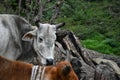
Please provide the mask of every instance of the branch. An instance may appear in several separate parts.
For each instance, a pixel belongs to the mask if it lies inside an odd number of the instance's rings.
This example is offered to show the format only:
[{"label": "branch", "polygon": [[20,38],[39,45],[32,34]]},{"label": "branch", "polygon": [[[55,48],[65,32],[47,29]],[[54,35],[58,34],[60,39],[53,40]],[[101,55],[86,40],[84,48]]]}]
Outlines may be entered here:
[{"label": "branch", "polygon": [[42,21],[43,11],[43,7],[42,0],[39,0],[38,5],[39,5],[38,10],[38,14],[34,17],[33,21],[37,22],[35,21],[39,20],[40,20],[41,23]]},{"label": "branch", "polygon": [[19,13],[18,13],[20,16],[21,6],[21,0],[19,0]]},{"label": "branch", "polygon": [[60,10],[60,7],[63,2],[62,0],[61,0],[57,2],[56,3],[54,13],[51,18],[50,21],[50,23],[53,23],[55,19],[56,19],[59,14]]},{"label": "branch", "polygon": [[54,5],[48,8],[43,10],[44,12],[49,10],[52,9],[53,9],[57,6]]}]

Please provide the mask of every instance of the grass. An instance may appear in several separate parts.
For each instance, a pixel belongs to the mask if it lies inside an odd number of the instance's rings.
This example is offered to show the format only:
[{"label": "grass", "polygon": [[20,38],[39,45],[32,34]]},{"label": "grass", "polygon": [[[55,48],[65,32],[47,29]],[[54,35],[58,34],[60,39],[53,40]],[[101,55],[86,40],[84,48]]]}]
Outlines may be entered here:
[{"label": "grass", "polygon": [[120,50],[120,42],[117,42],[113,39],[106,38],[106,37],[99,33],[97,33],[92,35],[91,34],[91,38],[84,40],[81,41],[84,46],[84,47],[95,50],[99,52],[107,54],[111,54],[120,55],[119,51],[117,50]]}]

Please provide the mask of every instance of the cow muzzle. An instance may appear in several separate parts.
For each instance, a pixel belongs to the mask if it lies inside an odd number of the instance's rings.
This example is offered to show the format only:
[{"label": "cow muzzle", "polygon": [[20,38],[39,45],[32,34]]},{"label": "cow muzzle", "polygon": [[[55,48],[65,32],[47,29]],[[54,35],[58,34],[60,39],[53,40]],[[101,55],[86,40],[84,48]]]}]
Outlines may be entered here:
[{"label": "cow muzzle", "polygon": [[46,65],[53,65],[54,61],[53,59],[46,59]]}]

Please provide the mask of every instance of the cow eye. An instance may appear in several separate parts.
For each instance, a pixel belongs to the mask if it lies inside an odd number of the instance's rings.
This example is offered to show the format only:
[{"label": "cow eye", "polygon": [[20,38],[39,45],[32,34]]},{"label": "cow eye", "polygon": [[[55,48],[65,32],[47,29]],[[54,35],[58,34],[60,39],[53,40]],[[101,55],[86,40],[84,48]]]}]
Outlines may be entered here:
[{"label": "cow eye", "polygon": [[42,42],[44,40],[41,38],[39,38],[39,42]]}]

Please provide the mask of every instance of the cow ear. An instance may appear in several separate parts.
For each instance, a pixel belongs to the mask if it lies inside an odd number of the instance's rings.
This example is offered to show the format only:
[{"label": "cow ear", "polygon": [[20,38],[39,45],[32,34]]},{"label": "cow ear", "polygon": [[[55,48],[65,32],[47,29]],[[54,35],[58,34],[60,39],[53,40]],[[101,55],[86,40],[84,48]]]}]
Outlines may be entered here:
[{"label": "cow ear", "polygon": [[71,69],[71,67],[69,65],[65,65],[62,70],[62,74],[65,76],[66,76],[70,73]]},{"label": "cow ear", "polygon": [[32,38],[36,36],[36,33],[37,29],[36,29],[32,31],[30,31],[25,34],[24,35],[22,38],[23,41],[30,41],[34,39]]}]

